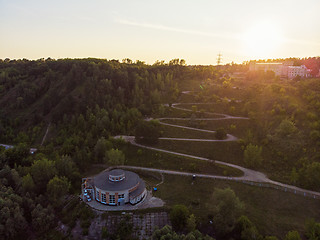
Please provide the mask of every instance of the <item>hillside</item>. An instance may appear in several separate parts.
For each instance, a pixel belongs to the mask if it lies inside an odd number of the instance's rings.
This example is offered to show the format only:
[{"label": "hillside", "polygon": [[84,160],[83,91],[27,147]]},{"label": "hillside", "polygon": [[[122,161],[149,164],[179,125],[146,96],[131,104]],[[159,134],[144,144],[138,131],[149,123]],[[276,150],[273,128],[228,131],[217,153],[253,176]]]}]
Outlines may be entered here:
[{"label": "hillside", "polygon": [[[124,164],[128,167],[141,167],[194,174],[210,174],[222,179],[241,177],[243,168],[257,171],[273,180],[320,192],[320,79],[282,80],[271,73],[247,73],[247,65],[205,66],[186,66],[184,61],[176,59],[168,63],[149,65],[140,62],[94,59],[50,59],[33,61],[25,60],[0,60],[0,143],[16,145],[11,149],[0,148],[1,207],[5,208],[6,213],[0,221],[2,234],[8,239],[22,239],[26,230],[31,239],[46,236],[57,237],[58,233],[53,230],[59,220],[73,228],[77,219],[81,221],[83,232],[88,231],[90,224],[89,219],[96,217],[86,206],[76,202],[82,177],[98,173],[105,167]],[[186,177],[164,175],[164,183],[156,194],[167,201],[170,210],[177,204],[186,204],[197,219],[197,226],[205,232],[216,232],[216,228],[207,225],[215,206],[208,206],[215,187],[231,187],[248,208],[244,212],[264,235],[276,235],[281,239],[288,230],[296,229],[303,235],[305,221],[310,218],[317,218],[317,211],[313,211],[318,200],[289,194],[278,190],[268,190],[236,183],[199,179],[199,188],[205,191],[194,197],[185,198],[183,189],[191,195],[195,188]],[[269,205],[264,206],[260,203],[269,193],[282,200],[279,208]],[[136,136],[138,142],[149,149],[142,148],[112,137],[117,135]],[[281,217],[277,224],[271,224],[263,218],[263,211],[269,211],[268,219]],[[155,183],[156,176],[142,172],[150,187]],[[306,213],[301,209],[291,216],[296,206],[310,204]],[[30,146],[38,148],[37,154],[29,155]],[[116,152],[123,157],[110,159],[110,152]],[[284,198],[292,199],[292,204],[285,208],[287,203]],[[47,129],[48,133],[43,145],[40,144]],[[233,231],[229,236],[238,239],[237,233]],[[72,213],[69,217],[66,212],[65,204]],[[20,226],[12,225],[14,221],[20,221]],[[155,148],[165,150],[160,153],[156,152]],[[232,77],[236,71],[241,77]],[[199,200],[199,195],[203,197],[206,201]],[[174,187],[170,187],[170,181],[174,182]],[[181,155],[173,155],[170,151]]]}]

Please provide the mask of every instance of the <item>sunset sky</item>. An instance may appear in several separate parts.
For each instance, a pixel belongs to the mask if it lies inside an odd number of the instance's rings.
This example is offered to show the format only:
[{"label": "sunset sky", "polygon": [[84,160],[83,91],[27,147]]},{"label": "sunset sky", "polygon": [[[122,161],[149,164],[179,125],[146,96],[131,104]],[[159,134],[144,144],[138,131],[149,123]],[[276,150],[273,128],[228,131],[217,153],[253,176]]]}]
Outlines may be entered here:
[{"label": "sunset sky", "polygon": [[21,58],[36,59],[49,57],[54,58],[80,58],[93,57],[111,59],[118,59],[129,58],[133,60],[141,60],[151,64],[158,60],[163,60],[167,61],[174,58],[184,58],[188,64],[216,64],[216,59],[219,52],[223,55],[222,64],[229,63],[233,61],[239,63],[246,60],[262,58],[302,57],[320,56],[320,0],[299,1],[295,0],[196,0],[164,0],[160,1],[146,0],[120,0],[116,1],[102,0],[0,0],[0,58],[16,59]]}]

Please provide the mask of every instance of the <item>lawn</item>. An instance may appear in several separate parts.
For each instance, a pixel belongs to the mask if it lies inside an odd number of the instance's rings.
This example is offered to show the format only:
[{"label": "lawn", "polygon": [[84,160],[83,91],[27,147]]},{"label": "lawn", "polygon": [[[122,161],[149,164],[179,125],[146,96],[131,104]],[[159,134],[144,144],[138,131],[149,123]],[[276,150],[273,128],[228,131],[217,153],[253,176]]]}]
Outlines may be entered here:
[{"label": "lawn", "polygon": [[217,164],[211,162],[188,158],[180,156],[176,156],[172,154],[163,153],[137,147],[130,144],[125,144],[121,146],[121,149],[124,153],[126,157],[125,165],[146,167],[153,168],[161,169],[182,171],[184,172],[199,173],[228,176],[242,176],[243,172],[237,169]]},{"label": "lawn", "polygon": [[162,128],[162,135],[163,137],[182,138],[187,138],[206,139],[215,139],[215,134],[213,133],[203,132],[195,130],[187,129],[176,127],[169,126],[165,125],[162,125],[161,130]]},{"label": "lawn", "polygon": [[[162,122],[172,124],[190,127],[200,128],[201,129],[210,130],[214,131],[220,128],[224,128],[227,133],[234,135],[239,138],[244,138],[246,135],[248,131],[252,126],[252,124],[250,120],[242,119],[234,119],[212,120],[196,120],[191,123],[191,121],[189,120],[178,120],[164,119],[166,120],[162,120]],[[194,132],[191,132],[190,133],[189,137],[193,138],[193,134],[198,134]],[[178,127],[176,131],[181,131],[182,129]],[[164,132],[163,136],[167,137]]]},{"label": "lawn", "polygon": [[236,182],[198,178],[193,181],[191,177],[176,176],[170,175],[165,175],[165,182],[158,187],[158,191],[153,194],[162,199],[170,206],[177,204],[184,204],[199,218],[203,220],[207,220],[208,215],[212,213],[211,199],[215,188],[224,188],[229,187],[234,190],[239,199],[245,203],[245,214],[255,223],[259,230],[264,235],[275,235],[282,239],[288,231],[297,230],[301,233],[303,233],[306,219],[311,218],[315,218],[318,222],[320,214],[319,200],[305,197],[273,189],[265,188],[260,188]]},{"label": "lawn", "polygon": [[[213,113],[220,113],[229,114],[235,116],[242,116],[243,103],[241,102],[229,102],[226,100],[219,100],[216,102],[208,103],[204,102],[203,104],[197,104],[193,106],[196,106],[198,111]],[[178,107],[179,107],[187,109],[192,110],[193,105],[191,104],[186,104],[182,103],[177,106]]]},{"label": "lawn", "polygon": [[243,165],[243,151],[240,144],[236,141],[228,142],[193,142],[177,141],[163,140],[159,140],[159,143],[154,146],[159,148],[187,154],[208,158],[212,160],[218,160],[236,164]]}]

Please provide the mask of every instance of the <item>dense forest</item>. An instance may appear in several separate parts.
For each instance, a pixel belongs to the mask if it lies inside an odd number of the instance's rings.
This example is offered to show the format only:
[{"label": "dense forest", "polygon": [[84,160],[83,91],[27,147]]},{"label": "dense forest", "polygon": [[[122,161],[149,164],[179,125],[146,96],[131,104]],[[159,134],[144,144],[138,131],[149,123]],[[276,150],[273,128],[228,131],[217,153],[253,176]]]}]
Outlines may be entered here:
[{"label": "dense forest", "polygon": [[[215,103],[214,111],[243,116],[250,118],[250,126],[240,134],[237,145],[243,155],[239,164],[266,173],[270,178],[320,192],[320,82],[318,78],[286,80],[275,76],[273,72],[247,73],[248,65],[231,64],[224,66],[187,66],[184,60],[174,59],[168,63],[160,62],[150,65],[140,61],[132,62],[129,58],[122,61],[95,59],[64,59],[56,60],[48,58],[34,61],[26,60],[0,60],[0,143],[16,145],[10,149],[0,148],[0,235],[8,239],[25,239],[26,232],[31,239],[43,236],[50,239],[50,232],[60,219],[65,218],[67,214],[63,205],[80,191],[81,178],[92,164],[111,163],[116,159],[121,159],[123,142],[111,137],[117,135],[134,135],[137,129],[148,129],[142,119],[152,116],[163,116],[171,111],[170,106],[182,97],[182,92],[187,85],[194,94],[194,100],[204,103]],[[310,65],[315,75],[319,72],[320,58],[311,59],[295,59],[296,63]],[[73,217],[88,220],[92,214],[81,204]],[[29,147],[35,147],[39,150],[34,154],[30,154]],[[50,130],[45,142],[41,143],[48,127]],[[241,224],[252,223],[248,220],[243,218]],[[242,77],[233,77],[240,72]],[[233,125],[233,129],[241,127]]]},{"label": "dense forest", "polygon": [[[0,62],[0,103],[2,107],[0,115],[0,142],[17,145],[12,149],[5,149],[0,147],[1,176],[1,200],[1,235],[11,239],[23,238],[26,229],[35,234],[43,234],[50,228],[55,220],[55,213],[59,212],[63,203],[62,197],[69,191],[78,193],[81,180],[79,171],[84,171],[93,163],[102,163],[107,156],[106,149],[118,153],[113,147],[114,141],[108,138],[117,134],[134,134],[135,125],[147,115],[163,110],[160,103],[174,102],[179,94],[177,82],[191,74],[184,65],[184,61],[176,59],[165,65],[161,63],[149,66],[139,61],[133,64],[129,58],[122,63],[116,60],[82,59],[45,60],[41,59],[36,61],[22,60],[5,60]],[[49,139],[44,146],[40,146],[41,140],[49,123],[51,127]],[[29,155],[29,148],[34,145],[38,147],[37,154]]]}]

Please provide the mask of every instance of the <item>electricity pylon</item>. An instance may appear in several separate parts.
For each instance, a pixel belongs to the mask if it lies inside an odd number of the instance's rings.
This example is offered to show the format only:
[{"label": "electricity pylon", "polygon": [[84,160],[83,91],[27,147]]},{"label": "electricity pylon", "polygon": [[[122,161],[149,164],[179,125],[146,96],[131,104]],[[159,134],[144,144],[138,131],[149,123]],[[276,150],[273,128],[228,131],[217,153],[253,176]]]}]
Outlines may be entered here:
[{"label": "electricity pylon", "polygon": [[217,56],[217,65],[219,66],[222,62],[222,55],[220,52]]}]

